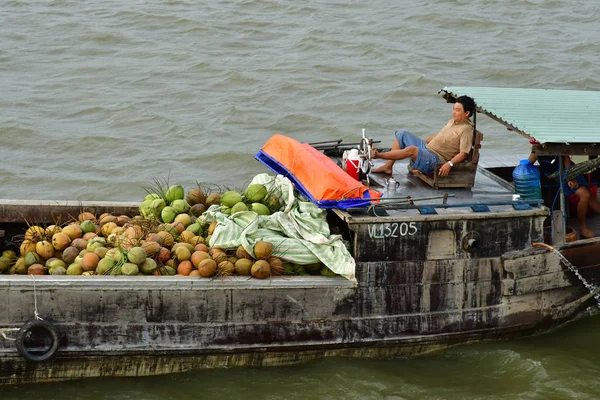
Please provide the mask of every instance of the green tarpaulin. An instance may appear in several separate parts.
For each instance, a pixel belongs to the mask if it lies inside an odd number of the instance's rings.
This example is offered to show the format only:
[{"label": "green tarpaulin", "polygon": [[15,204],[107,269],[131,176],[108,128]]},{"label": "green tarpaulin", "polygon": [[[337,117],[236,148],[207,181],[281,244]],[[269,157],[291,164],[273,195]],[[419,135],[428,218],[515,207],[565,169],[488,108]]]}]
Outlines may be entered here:
[{"label": "green tarpaulin", "polygon": [[219,212],[220,206],[212,205],[203,217],[205,222],[218,221],[217,225],[210,239],[209,246],[233,250],[241,245],[254,257],[253,246],[258,241],[267,241],[273,245],[273,255],[290,262],[303,265],[321,262],[334,272],[343,276],[350,280],[355,280],[355,262],[340,235],[332,235],[326,220],[326,211],[303,198],[296,192],[290,180],[280,175],[274,177],[267,174],[261,174],[254,177],[251,184],[259,183],[265,185],[269,193],[276,193],[282,204],[282,210],[267,216],[260,215],[251,211],[243,211],[230,215]]}]

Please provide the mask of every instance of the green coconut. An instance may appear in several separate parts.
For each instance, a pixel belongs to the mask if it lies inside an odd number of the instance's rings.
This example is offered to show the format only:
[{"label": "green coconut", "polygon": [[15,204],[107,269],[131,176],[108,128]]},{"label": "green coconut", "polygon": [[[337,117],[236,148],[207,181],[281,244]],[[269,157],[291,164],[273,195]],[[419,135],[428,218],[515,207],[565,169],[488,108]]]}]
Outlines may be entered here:
[{"label": "green coconut", "polygon": [[107,257],[105,257],[99,261],[97,267],[96,266],[96,271],[97,275],[106,275],[115,264],[116,263],[113,258]]},{"label": "green coconut", "polygon": [[165,198],[166,202],[170,204],[171,203],[175,200],[180,199],[184,199],[185,195],[184,188],[180,185],[174,185],[170,187],[169,188],[165,194]]},{"label": "green coconut", "polygon": [[156,270],[157,266],[157,264],[155,260],[151,258],[146,258],[144,262],[139,266],[140,271],[144,274],[146,275],[150,275]]},{"label": "green coconut", "polygon": [[8,257],[3,256],[1,257],[0,258],[0,273],[4,273],[5,271],[9,270],[13,260]]},{"label": "green coconut", "polygon": [[45,264],[45,266],[48,270],[51,275],[53,271],[53,270],[58,267],[62,267],[66,269],[67,265],[63,260],[56,258],[52,258],[48,260],[47,260]]},{"label": "green coconut", "polygon": [[202,233],[202,227],[200,223],[196,222],[189,225],[186,229],[188,231],[190,231],[196,235],[201,235]]},{"label": "green coconut", "polygon": [[248,209],[248,208],[245,203],[241,202],[237,202],[232,208],[231,206],[231,214],[235,214],[236,212],[247,211]]},{"label": "green coconut", "polygon": [[231,214],[231,208],[227,206],[221,206],[219,210],[220,212],[224,214],[229,215]]},{"label": "green coconut", "polygon": [[289,274],[291,274],[295,273],[294,266],[294,264],[288,262],[284,262],[286,263],[283,263],[283,267],[285,271]]},{"label": "green coconut", "polygon": [[94,232],[96,231],[96,227],[94,223],[90,220],[86,220],[82,222],[81,221],[80,227],[83,233]]},{"label": "green coconut", "polygon": [[153,211],[151,206],[153,201],[153,199],[148,199],[150,200],[145,200],[140,204],[139,211],[140,215],[144,217],[149,217],[152,215]]},{"label": "green coconut", "polygon": [[25,256],[25,265],[28,267],[34,264],[39,263],[42,261],[40,256],[35,252],[28,252]]},{"label": "green coconut", "polygon": [[334,276],[338,275],[326,266],[323,266],[323,267],[320,272],[320,275],[323,276]]},{"label": "green coconut", "polygon": [[256,202],[251,204],[250,210],[255,212],[260,215],[270,215],[270,212],[268,207],[261,203],[258,203]]},{"label": "green coconut", "polygon": [[84,271],[82,265],[79,263],[73,263],[69,265],[66,271],[66,274],[69,275],[81,275]]},{"label": "green coconut", "polygon": [[170,206],[165,206],[161,212],[161,218],[163,222],[168,223],[172,222],[176,216],[178,214],[177,213],[174,208]]},{"label": "green coconut", "polygon": [[61,266],[57,266],[50,271],[48,272],[52,275],[66,275],[67,273],[67,272],[66,268]]},{"label": "green coconut", "polygon": [[148,201],[148,200],[152,201],[152,200],[160,198],[160,195],[159,195],[155,193],[150,193],[145,196],[144,201]]},{"label": "green coconut", "polygon": [[19,257],[16,261],[14,265],[10,268],[10,272],[8,273],[15,274],[26,274],[28,266],[25,263],[25,257]]},{"label": "green coconut", "polygon": [[248,187],[244,193],[247,200],[251,202],[260,202],[267,194],[267,190],[265,186],[261,184],[253,184],[249,186]]},{"label": "green coconut", "polygon": [[186,201],[182,199],[176,199],[171,203],[171,207],[175,210],[177,214],[180,214],[186,212],[190,207]]},{"label": "green coconut", "polygon": [[142,264],[145,260],[147,256],[146,251],[141,247],[132,247],[127,253],[127,259],[132,263],[133,263],[137,265]]},{"label": "green coconut", "polygon": [[160,198],[152,201],[150,206],[152,214],[153,213],[158,218],[161,214],[162,210],[166,207],[166,203],[164,199]]},{"label": "green coconut", "polygon": [[221,197],[221,204],[228,207],[232,207],[237,203],[242,202],[242,197],[238,192],[234,191],[226,191]]},{"label": "green coconut", "polygon": [[132,276],[136,275],[140,272],[137,264],[131,263],[130,262],[124,264],[121,269],[121,274],[128,276]]}]

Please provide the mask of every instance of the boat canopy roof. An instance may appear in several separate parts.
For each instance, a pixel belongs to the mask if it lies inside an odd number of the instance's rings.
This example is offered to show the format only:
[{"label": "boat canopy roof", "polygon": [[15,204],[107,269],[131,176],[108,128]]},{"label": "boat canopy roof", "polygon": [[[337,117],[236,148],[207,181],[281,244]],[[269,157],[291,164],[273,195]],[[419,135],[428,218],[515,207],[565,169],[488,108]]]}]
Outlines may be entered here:
[{"label": "boat canopy roof", "polygon": [[439,92],[448,102],[455,102],[458,97],[465,95],[472,97],[477,105],[477,111],[486,115],[525,137],[539,143],[533,147],[537,154],[567,155],[600,155],[600,91],[560,90],[517,88],[477,87],[443,87]]}]

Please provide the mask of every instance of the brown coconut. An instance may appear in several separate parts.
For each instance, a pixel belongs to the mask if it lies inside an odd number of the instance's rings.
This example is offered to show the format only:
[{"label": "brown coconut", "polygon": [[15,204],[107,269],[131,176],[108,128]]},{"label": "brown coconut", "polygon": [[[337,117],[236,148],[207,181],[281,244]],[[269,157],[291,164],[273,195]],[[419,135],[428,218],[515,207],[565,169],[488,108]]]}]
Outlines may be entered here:
[{"label": "brown coconut", "polygon": [[62,232],[57,232],[59,233],[55,233],[52,237],[52,243],[53,247],[57,250],[63,250],[67,248],[71,243],[71,239],[67,234]]},{"label": "brown coconut", "polygon": [[182,242],[190,242],[188,241],[196,235],[192,232],[190,231],[184,231],[180,234],[179,239],[179,241]]},{"label": "brown coconut", "polygon": [[189,213],[194,216],[197,217],[198,217],[203,214],[206,210],[206,206],[204,204],[198,203],[200,204],[195,204],[190,208]]},{"label": "brown coconut", "polygon": [[115,223],[116,226],[117,218],[117,217],[111,214],[106,214],[99,219],[100,225],[102,226],[108,223]]},{"label": "brown coconut", "polygon": [[228,261],[228,257],[226,253],[224,252],[217,252],[213,253],[212,257],[217,263],[218,264],[224,261]]},{"label": "brown coconut", "polygon": [[36,243],[36,253],[41,257],[46,260],[53,257],[55,250],[53,246],[49,241],[45,240]]},{"label": "brown coconut", "polygon": [[252,265],[251,269],[251,273],[253,277],[261,279],[264,279],[270,276],[271,272],[271,270],[269,264],[266,260],[258,260]]},{"label": "brown coconut", "polygon": [[257,242],[256,242],[253,248],[254,253],[257,259],[261,260],[265,260],[267,259],[271,256],[273,248],[272,247],[271,243],[264,241],[259,241]]},{"label": "brown coconut", "polygon": [[198,268],[201,261],[205,260],[206,259],[211,259],[210,255],[206,252],[202,251],[196,251],[194,252],[193,252],[190,258],[190,260],[195,267]]},{"label": "brown coconut", "polygon": [[197,244],[194,249],[196,250],[194,251],[203,251],[208,253],[209,251],[209,250],[208,246],[204,243],[199,243],[201,244]]},{"label": "brown coconut", "polygon": [[101,232],[102,236],[107,237],[112,233],[115,228],[117,228],[117,224],[114,222],[110,221],[104,224],[101,224]]},{"label": "brown coconut", "polygon": [[33,225],[35,226],[31,226],[26,230],[24,238],[25,239],[33,241],[38,241],[42,239],[46,236],[46,230],[43,228],[39,226]]},{"label": "brown coconut", "polygon": [[74,262],[75,258],[79,255],[80,250],[77,247],[73,246],[68,246],[62,253],[62,260],[68,265],[69,265]]},{"label": "brown coconut", "polygon": [[213,234],[215,229],[216,229],[217,223],[217,221],[213,221],[209,226],[208,230],[207,231],[207,235],[211,235]]},{"label": "brown coconut", "polygon": [[46,273],[46,271],[43,265],[38,263],[30,265],[27,269],[27,274],[32,275],[45,275]]},{"label": "brown coconut", "polygon": [[23,256],[30,252],[35,252],[36,250],[36,242],[33,241],[28,239],[24,239],[20,246],[20,252]]},{"label": "brown coconut", "polygon": [[248,276],[251,275],[251,269],[253,265],[253,261],[249,259],[245,258],[240,258],[235,262],[234,267],[236,273],[240,275]]},{"label": "brown coconut", "polygon": [[96,218],[94,214],[90,212],[82,212],[78,215],[77,220],[80,222],[82,222],[86,220],[96,221]]},{"label": "brown coconut", "polygon": [[79,224],[80,223],[73,223],[64,227],[61,232],[66,234],[71,238],[69,239],[73,240],[77,238],[81,238],[83,234],[82,230]]},{"label": "brown coconut", "polygon": [[284,270],[283,263],[281,259],[277,257],[271,257],[267,258],[267,262],[269,263],[271,270],[271,274],[274,275],[279,275],[283,274]]},{"label": "brown coconut", "polygon": [[234,273],[235,269],[234,264],[227,260],[220,262],[217,267],[219,275],[222,276],[228,276]]},{"label": "brown coconut", "polygon": [[153,241],[146,241],[145,243],[140,246],[145,250],[148,257],[154,256],[154,255],[158,254],[161,249],[161,245],[157,242]]},{"label": "brown coconut", "polygon": [[252,257],[245,249],[241,244],[237,249],[235,254],[238,259],[242,259],[243,258],[248,259],[252,259]]},{"label": "brown coconut", "polygon": [[98,264],[100,260],[99,256],[92,252],[89,252],[84,255],[81,261],[81,267],[82,267],[84,271],[94,271],[98,265]]},{"label": "brown coconut", "polygon": [[201,276],[206,277],[211,277],[215,275],[217,264],[214,260],[210,259],[205,259],[200,262],[198,267],[198,271],[199,271]]},{"label": "brown coconut", "polygon": [[206,197],[204,193],[201,189],[197,188],[199,189],[191,189],[188,193],[185,200],[191,206],[204,203],[206,201]]},{"label": "brown coconut", "polygon": [[185,260],[180,262],[177,267],[177,273],[185,276],[189,276],[190,274],[194,269],[194,267],[190,261]]},{"label": "brown coconut", "polygon": [[171,251],[168,249],[164,247],[162,247],[158,253],[156,257],[156,260],[161,263],[165,264],[166,263],[171,259],[172,255]]},{"label": "brown coconut", "polygon": [[116,218],[116,224],[121,227],[123,226],[130,221],[130,218],[126,215],[121,215]]},{"label": "brown coconut", "polygon": [[209,206],[216,204],[221,204],[221,195],[218,193],[211,193],[206,199],[206,205]]},{"label": "brown coconut", "polygon": [[168,248],[174,245],[174,240],[173,235],[166,231],[161,231],[156,234],[162,239],[162,244],[163,246]]},{"label": "brown coconut", "polygon": [[71,242],[71,246],[77,247],[80,251],[87,248],[88,241],[82,238],[76,238]]}]

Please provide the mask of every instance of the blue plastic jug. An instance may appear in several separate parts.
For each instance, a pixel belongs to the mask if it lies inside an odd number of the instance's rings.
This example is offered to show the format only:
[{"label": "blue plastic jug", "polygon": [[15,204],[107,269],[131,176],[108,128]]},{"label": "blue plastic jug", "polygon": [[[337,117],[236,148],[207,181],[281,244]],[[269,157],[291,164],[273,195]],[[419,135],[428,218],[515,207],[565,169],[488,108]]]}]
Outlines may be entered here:
[{"label": "blue plastic jug", "polygon": [[527,200],[530,199],[542,199],[540,177],[540,173],[537,167],[531,164],[528,159],[520,160],[520,164],[514,169],[513,174],[515,193],[520,195],[521,199]]}]

